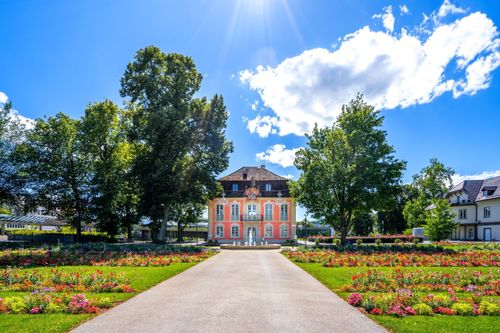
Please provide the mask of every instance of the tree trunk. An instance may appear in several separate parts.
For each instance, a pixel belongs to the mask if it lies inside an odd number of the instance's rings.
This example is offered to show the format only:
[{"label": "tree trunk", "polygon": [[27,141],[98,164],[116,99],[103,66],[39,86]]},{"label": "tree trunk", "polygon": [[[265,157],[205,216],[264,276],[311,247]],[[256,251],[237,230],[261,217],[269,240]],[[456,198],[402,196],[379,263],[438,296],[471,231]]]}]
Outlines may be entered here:
[{"label": "tree trunk", "polygon": [[178,243],[182,243],[183,241],[183,232],[184,228],[182,223],[180,222],[178,222],[178,237],[177,241]]},{"label": "tree trunk", "polygon": [[341,240],[341,244],[342,246],[346,246],[347,244],[347,222],[344,216],[342,214],[340,217],[340,226]]},{"label": "tree trunk", "polygon": [[158,230],[157,242],[165,242],[166,240],[166,236],[167,226],[168,220],[169,210],[167,206],[165,206],[164,209],[164,215],[162,220],[161,223],[159,231]]}]

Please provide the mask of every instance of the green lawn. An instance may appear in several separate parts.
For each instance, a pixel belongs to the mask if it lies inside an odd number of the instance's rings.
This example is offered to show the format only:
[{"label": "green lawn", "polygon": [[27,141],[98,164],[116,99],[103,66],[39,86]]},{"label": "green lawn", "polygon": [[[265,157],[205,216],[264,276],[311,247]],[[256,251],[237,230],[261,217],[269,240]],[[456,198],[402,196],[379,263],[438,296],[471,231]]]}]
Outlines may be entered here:
[{"label": "green lawn", "polygon": [[[75,272],[83,269],[89,271],[100,270],[106,273],[110,272],[123,273],[130,281],[131,286],[137,292],[131,293],[85,293],[88,299],[108,298],[114,302],[122,302],[187,269],[195,265],[197,263],[179,263],[164,267],[113,267],[105,266],[101,267],[91,266],[64,266],[56,268],[66,272]],[[52,314],[29,315],[11,314],[0,314],[0,332],[4,333],[15,332],[49,332],[53,333],[60,332],[66,332],[96,315]],[[0,292],[0,298],[11,296],[21,296],[29,293],[27,292]],[[52,267],[36,268],[26,270],[35,270],[49,273]]]},{"label": "green lawn", "polygon": [[[414,316],[402,318],[397,318],[385,315],[369,317],[392,332],[402,333],[419,332],[431,332],[436,333],[447,332],[460,333],[458,332],[468,333],[479,332],[483,333],[494,332],[498,332],[498,327],[499,317],[489,317],[485,316],[479,317],[444,316],[440,315],[430,316]],[[339,291],[340,287],[350,284],[351,276],[364,271],[376,269],[389,272],[398,268],[392,267],[381,267],[377,268],[371,267],[323,267],[322,264],[314,263],[294,263],[313,276],[323,284],[333,291],[337,292],[340,296],[345,298],[349,293]],[[403,267],[402,270],[418,270],[437,271],[453,273],[459,270],[468,268],[454,267],[445,268],[437,267]],[[474,269],[478,271],[487,271],[493,269],[490,267],[475,267]]]}]

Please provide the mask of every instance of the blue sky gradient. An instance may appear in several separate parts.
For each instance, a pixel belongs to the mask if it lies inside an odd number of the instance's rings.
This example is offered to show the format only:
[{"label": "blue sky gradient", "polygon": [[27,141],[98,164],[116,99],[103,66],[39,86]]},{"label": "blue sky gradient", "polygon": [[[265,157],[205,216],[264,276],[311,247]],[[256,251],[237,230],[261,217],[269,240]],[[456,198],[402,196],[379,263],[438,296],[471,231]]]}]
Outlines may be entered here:
[{"label": "blue sky gradient", "polygon": [[[425,34],[418,30],[425,16],[436,17],[443,1],[354,1],[266,0],[110,1],[10,1],[0,0],[1,21],[0,90],[14,103],[14,107],[23,117],[34,118],[53,115],[60,111],[79,118],[88,104],[108,98],[121,105],[123,101],[118,92],[122,74],[138,49],[150,45],[156,45],[166,52],[177,52],[193,57],[200,72],[205,75],[200,95],[223,94],[230,112],[227,135],[235,147],[228,172],[245,165],[266,164],[269,169],[281,175],[299,176],[295,168],[257,160],[256,155],[277,144],[283,144],[287,150],[305,146],[305,136],[295,134],[279,135],[279,126],[265,138],[249,131],[247,121],[260,116],[278,117],[273,105],[263,106],[262,90],[254,89],[240,79],[240,72],[248,70],[255,74],[257,66],[275,68],[288,59],[301,55],[304,51],[320,48],[335,52],[347,36],[365,27],[393,36],[401,36],[403,29],[425,40]],[[382,109],[389,140],[396,150],[397,157],[408,162],[405,181],[427,164],[430,158],[436,157],[462,176],[500,170],[499,106],[500,80],[496,66],[492,64],[484,86],[455,98],[449,90],[427,102],[414,103],[406,107],[396,106]],[[500,22],[500,5],[495,1],[463,1],[444,2],[459,9],[441,19],[430,31],[479,11],[492,21],[495,29]],[[466,75],[458,69],[454,58],[443,72],[447,77],[458,80]],[[387,10],[390,5],[395,22],[392,29],[385,26],[381,17]],[[326,89],[335,94],[339,80]],[[489,47],[488,55],[498,51],[498,43],[495,48]],[[357,93],[352,90],[352,96],[345,96],[346,102]],[[259,104],[254,111],[251,106],[256,100]],[[498,40],[496,34],[491,41],[493,46]],[[474,60],[486,54],[482,51]]]}]

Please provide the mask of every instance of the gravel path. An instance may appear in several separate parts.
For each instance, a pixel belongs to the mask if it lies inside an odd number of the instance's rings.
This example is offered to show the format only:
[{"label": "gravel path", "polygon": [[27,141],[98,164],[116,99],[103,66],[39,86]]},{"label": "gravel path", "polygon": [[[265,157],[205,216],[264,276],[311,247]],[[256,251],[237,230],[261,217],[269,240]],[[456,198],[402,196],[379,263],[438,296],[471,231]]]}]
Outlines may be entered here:
[{"label": "gravel path", "polygon": [[308,274],[292,263],[275,250],[255,250],[249,251],[225,250],[213,257],[158,285],[76,328],[73,332],[77,333],[90,332],[109,333],[146,332],[229,332],[233,333],[244,332],[350,332],[387,332],[354,308],[350,306]]}]

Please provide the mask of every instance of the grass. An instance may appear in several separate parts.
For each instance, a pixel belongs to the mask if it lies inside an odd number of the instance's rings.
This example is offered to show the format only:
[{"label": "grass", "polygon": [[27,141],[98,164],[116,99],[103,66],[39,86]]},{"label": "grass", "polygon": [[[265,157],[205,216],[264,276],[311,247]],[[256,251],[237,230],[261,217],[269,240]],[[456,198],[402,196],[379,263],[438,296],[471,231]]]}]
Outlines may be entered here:
[{"label": "grass", "polygon": [[[76,272],[82,270],[91,271],[100,270],[106,273],[110,272],[123,273],[130,281],[131,286],[137,292],[131,293],[85,293],[88,299],[108,298],[115,303],[122,302],[187,269],[195,265],[197,263],[178,263],[163,267],[116,267],[104,266],[100,267],[92,266],[61,266],[56,269],[66,272]],[[55,333],[66,332],[83,322],[95,316],[95,315],[53,314],[28,315],[12,314],[0,314],[0,332],[4,333],[15,332],[48,332]],[[22,296],[28,294],[28,292],[0,292],[0,298],[11,296]],[[42,274],[45,272],[49,273],[52,267],[39,267],[37,268],[24,269],[27,271],[32,271],[36,270]]]},{"label": "grass", "polygon": [[[436,316],[414,316],[402,318],[397,318],[385,315],[371,316],[369,317],[389,330],[389,331],[398,333],[427,332],[442,333],[440,332],[467,333],[482,332],[480,333],[498,332],[498,323],[499,317],[472,317],[450,316],[434,315]],[[345,298],[349,293],[339,291],[341,287],[351,283],[351,276],[367,270],[375,269],[387,272],[397,269],[396,267],[380,267],[376,268],[372,267],[325,267],[318,263],[295,263],[341,297]],[[466,267],[400,267],[401,270],[415,270],[436,271],[454,273],[461,269],[471,269]],[[493,269],[490,267],[474,267],[474,270],[481,271],[487,271]]]}]

